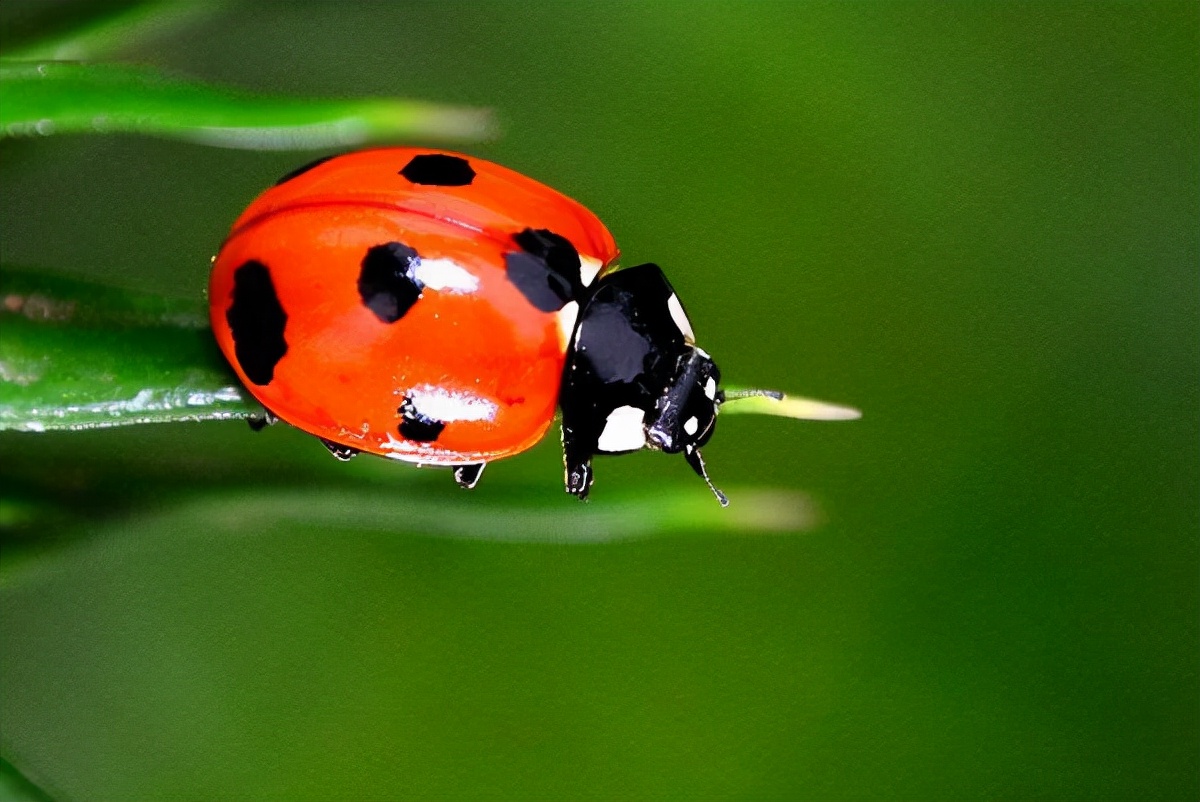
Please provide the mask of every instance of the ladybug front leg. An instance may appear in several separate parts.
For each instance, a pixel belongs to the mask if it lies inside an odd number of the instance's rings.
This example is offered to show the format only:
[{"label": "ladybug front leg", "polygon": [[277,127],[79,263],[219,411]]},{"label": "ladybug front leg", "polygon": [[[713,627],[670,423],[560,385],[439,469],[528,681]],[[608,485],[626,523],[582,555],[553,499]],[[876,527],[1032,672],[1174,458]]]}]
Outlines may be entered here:
[{"label": "ladybug front leg", "polygon": [[567,493],[575,496],[581,500],[587,499],[593,480],[592,458],[596,451],[596,437],[580,437],[577,429],[567,425],[565,413],[562,431],[565,475],[565,488]]}]

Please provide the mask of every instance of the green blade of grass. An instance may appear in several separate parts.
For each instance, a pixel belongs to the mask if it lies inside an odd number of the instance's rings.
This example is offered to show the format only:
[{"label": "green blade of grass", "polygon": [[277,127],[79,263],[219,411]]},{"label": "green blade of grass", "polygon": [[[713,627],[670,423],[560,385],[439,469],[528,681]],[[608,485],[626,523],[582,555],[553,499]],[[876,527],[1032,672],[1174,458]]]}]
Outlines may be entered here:
[{"label": "green blade of grass", "polygon": [[215,346],[202,308],[197,304],[166,300],[68,280],[6,270],[0,271],[0,430],[39,431],[95,428],[142,423],[248,418],[262,409],[245,395]]},{"label": "green blade of grass", "polygon": [[[862,417],[861,411],[854,408],[795,395],[782,393],[777,396],[769,395],[752,395],[730,398],[721,405],[721,414],[757,414],[805,420],[836,421],[847,420],[856,420]],[[734,394],[742,391],[726,387],[726,393]]]},{"label": "green blade of grass", "polygon": [[6,760],[0,757],[0,802],[51,802],[51,797],[40,788],[31,782]]},{"label": "green blade of grass", "polygon": [[28,60],[78,60],[106,58],[148,39],[163,37],[183,29],[217,13],[229,3],[197,0],[160,0],[122,7],[82,22],[75,22],[64,30],[57,31],[50,35],[41,35],[29,42],[5,49],[4,58]]},{"label": "green blade of grass", "polygon": [[[202,303],[164,299],[53,276],[3,269],[0,277],[0,430],[39,431],[95,428],[134,424],[246,418],[262,413],[261,407],[242,389],[214,343]],[[862,416],[858,410],[795,395],[734,397],[722,405],[722,414],[762,414],[808,420],[852,420]]]},{"label": "green blade of grass", "polygon": [[418,493],[308,486],[300,487],[256,487],[250,490],[214,489],[154,506],[152,511],[115,518],[112,539],[97,533],[95,516],[57,519],[62,538],[32,538],[8,541],[0,567],[0,587],[11,587],[30,578],[49,564],[42,557],[85,538],[100,542],[147,533],[171,532],[177,538],[189,531],[203,532],[206,538],[232,536],[257,537],[272,531],[313,528],[326,532],[380,534],[491,542],[582,545],[698,535],[753,536],[814,531],[823,521],[813,501],[804,493],[778,489],[734,487],[729,507],[721,507],[703,487],[661,486],[650,495],[640,492],[613,493],[583,504],[564,496],[557,504],[515,493],[504,503],[464,497],[459,502]]},{"label": "green blade of grass", "polygon": [[65,133],[134,133],[187,140],[213,146],[266,150],[348,147],[379,139],[412,138],[464,141],[487,137],[491,126],[487,110],[388,98],[344,99],[312,99],[258,95],[169,76],[153,68],[126,65],[59,62],[0,61],[0,137],[31,137]]},{"label": "green blade of grass", "polygon": [[381,503],[369,492],[328,490],[316,493],[310,488],[233,493],[198,499],[186,504],[187,515],[203,520],[209,531],[253,531],[286,522],[298,525],[381,532],[405,532],[458,539],[534,543],[598,543],[695,533],[754,534],[811,530],[819,521],[810,498],[798,492],[745,487],[732,489],[730,506],[722,508],[704,488],[665,486],[652,493],[616,494],[581,505],[568,497],[570,515],[559,505],[477,503],[448,505],[444,500],[389,496],[388,503]]}]

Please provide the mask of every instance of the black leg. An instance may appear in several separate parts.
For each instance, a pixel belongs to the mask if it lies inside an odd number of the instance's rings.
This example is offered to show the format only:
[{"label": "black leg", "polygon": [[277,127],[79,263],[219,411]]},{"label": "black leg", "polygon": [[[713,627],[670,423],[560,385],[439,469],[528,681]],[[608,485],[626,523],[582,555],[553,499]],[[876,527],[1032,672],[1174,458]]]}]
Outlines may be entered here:
[{"label": "black leg", "polygon": [[359,449],[347,446],[322,438],[318,438],[334,457],[340,461],[347,461],[360,453]]},{"label": "black leg", "polygon": [[267,426],[277,423],[279,419],[274,413],[264,408],[261,415],[252,415],[247,418],[247,423],[253,431],[260,431]]},{"label": "black leg", "polygon": [[487,463],[474,463],[476,464],[463,465],[455,467],[453,473],[456,482],[462,489],[473,489],[476,485]]},{"label": "black leg", "polygon": [[582,501],[586,501],[593,481],[593,473],[590,457],[584,461],[572,463],[568,461],[566,465],[566,492],[577,497]]},{"label": "black leg", "polygon": [[567,493],[575,496],[581,500],[587,499],[593,480],[592,458],[597,452],[599,433],[596,426],[595,411],[588,408],[573,405],[563,409],[561,434],[565,473],[565,489]]},{"label": "black leg", "polygon": [[707,472],[705,464],[699,450],[691,447],[685,448],[685,458],[688,463],[693,469],[705,482],[722,507],[727,507],[729,503],[728,497],[720,490],[714,486]]}]

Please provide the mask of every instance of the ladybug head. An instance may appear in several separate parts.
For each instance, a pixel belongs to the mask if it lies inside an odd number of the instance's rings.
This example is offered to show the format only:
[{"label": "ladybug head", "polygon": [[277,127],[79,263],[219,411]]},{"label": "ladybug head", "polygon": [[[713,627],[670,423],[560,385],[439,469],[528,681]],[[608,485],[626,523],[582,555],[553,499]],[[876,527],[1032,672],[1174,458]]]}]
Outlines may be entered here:
[{"label": "ladybug head", "polygon": [[719,388],[720,372],[708,354],[695,345],[692,329],[681,304],[659,267],[647,264],[610,273],[600,279],[581,306],[568,352],[560,396],[567,491],[583,499],[587,496],[592,480],[591,462],[594,455],[628,453],[646,447],[668,453],[683,453],[689,464],[708,485],[722,505],[729,503],[723,493],[711,485],[699,449],[710,439],[723,395]]}]

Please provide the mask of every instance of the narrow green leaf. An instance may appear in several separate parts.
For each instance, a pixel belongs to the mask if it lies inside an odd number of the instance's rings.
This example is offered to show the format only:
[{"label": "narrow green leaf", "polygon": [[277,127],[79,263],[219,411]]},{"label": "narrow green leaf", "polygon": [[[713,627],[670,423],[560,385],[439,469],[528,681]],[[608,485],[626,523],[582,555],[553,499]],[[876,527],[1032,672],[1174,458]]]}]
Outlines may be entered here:
[{"label": "narrow green leaf", "polygon": [[690,488],[661,486],[652,494],[617,495],[582,505],[571,499],[570,516],[558,505],[533,507],[528,504],[492,504],[448,505],[442,500],[424,500],[417,496],[380,504],[370,494],[332,490],[314,494],[311,488],[225,495],[197,500],[189,511],[215,526],[242,532],[287,521],[299,524],[385,532],[404,531],[458,539],[519,542],[572,543],[613,542],[696,532],[742,534],[812,530],[818,519],[809,498],[797,492],[734,487],[729,507],[721,507],[702,485]]},{"label": "narrow green leaf", "polygon": [[51,797],[24,776],[11,764],[6,760],[0,757],[0,802],[51,802]]},{"label": "narrow green leaf", "polygon": [[266,96],[172,77],[152,68],[128,65],[0,61],[0,137],[29,137],[65,133],[136,133],[187,140],[213,146],[266,150],[303,149],[355,146],[371,140],[401,137],[475,141],[488,135],[491,125],[488,111],[400,99],[318,99]]},{"label": "narrow green leaf", "polygon": [[[246,418],[261,413],[261,408],[241,387],[212,340],[205,309],[200,302],[170,300],[53,276],[1,269],[0,282],[0,430],[40,431],[97,428],[132,424]],[[809,420],[853,420],[862,416],[858,410],[798,396],[738,395],[739,390],[728,390],[732,397],[722,405],[722,414],[762,414]]]},{"label": "narrow green leaf", "polygon": [[310,526],[330,531],[400,533],[450,539],[532,543],[599,543],[704,533],[748,535],[810,531],[820,524],[820,516],[808,495],[793,491],[745,487],[731,488],[729,507],[721,507],[703,486],[693,483],[686,486],[661,486],[648,496],[644,491],[606,494],[584,504],[563,495],[560,503],[534,502],[515,494],[512,501],[500,503],[462,496],[463,504],[419,493],[380,492],[374,488],[352,489],[307,486],[278,488],[259,485],[249,490],[213,490],[155,509],[143,519],[122,518],[121,531],[177,532],[193,526],[209,534],[225,532],[255,534],[283,526]]},{"label": "narrow green leaf", "polygon": [[247,418],[262,409],[245,395],[217,349],[199,305],[150,297],[84,283],[5,270],[0,271],[0,430],[39,431],[94,428],[141,423]]},{"label": "narrow green leaf", "polygon": [[702,486],[659,486],[653,492],[611,493],[584,505],[564,495],[554,504],[516,493],[501,503],[461,495],[453,502],[443,496],[367,488],[350,490],[309,485],[279,488],[264,485],[238,490],[212,489],[125,515],[98,530],[96,519],[79,516],[73,521],[57,515],[57,537],[7,541],[0,564],[0,588],[13,588],[58,565],[47,555],[88,542],[112,543],[121,538],[170,536],[175,539],[197,531],[206,537],[256,537],[308,527],[342,535],[352,533],[509,543],[581,545],[691,536],[755,537],[809,532],[819,527],[823,518],[807,494],[779,489],[733,487],[730,506],[722,508]]},{"label": "narrow green leaf", "polygon": [[863,415],[858,409],[790,394],[781,394],[777,396],[760,394],[740,396],[736,395],[740,390],[727,389],[727,393],[734,395],[721,405],[721,414],[757,414],[808,420],[835,421],[860,419]]},{"label": "narrow green leaf", "polygon": [[34,60],[83,60],[109,57],[147,39],[163,37],[213,15],[228,4],[221,2],[194,0],[163,0],[159,2],[148,2],[122,8],[48,37],[40,38],[15,48],[5,48],[4,57],[11,59]]},{"label": "narrow green leaf", "polygon": [[29,272],[0,264],[0,297],[4,300],[0,315],[15,314],[45,323],[89,327],[130,327],[163,326],[196,329],[208,327],[207,311],[200,301],[174,299],[134,292],[70,278],[39,272]]}]

